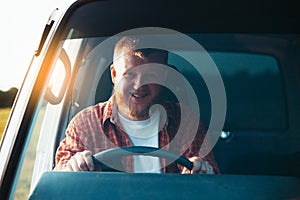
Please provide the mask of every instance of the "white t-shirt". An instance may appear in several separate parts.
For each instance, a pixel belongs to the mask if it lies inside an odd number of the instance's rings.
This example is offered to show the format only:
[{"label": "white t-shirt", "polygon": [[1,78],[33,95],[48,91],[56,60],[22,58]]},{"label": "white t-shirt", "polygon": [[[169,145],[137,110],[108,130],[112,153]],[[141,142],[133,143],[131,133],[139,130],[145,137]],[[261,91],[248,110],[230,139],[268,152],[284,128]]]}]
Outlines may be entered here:
[{"label": "white t-shirt", "polygon": [[[134,146],[142,146],[155,147],[159,147],[158,138],[159,127],[160,117],[160,112],[156,110],[149,119],[141,121],[133,121],[128,119],[124,117],[119,113],[119,118],[122,125],[129,138]],[[145,172],[150,173],[161,173],[161,165],[159,157],[145,156],[134,156],[134,173],[141,173]]]}]

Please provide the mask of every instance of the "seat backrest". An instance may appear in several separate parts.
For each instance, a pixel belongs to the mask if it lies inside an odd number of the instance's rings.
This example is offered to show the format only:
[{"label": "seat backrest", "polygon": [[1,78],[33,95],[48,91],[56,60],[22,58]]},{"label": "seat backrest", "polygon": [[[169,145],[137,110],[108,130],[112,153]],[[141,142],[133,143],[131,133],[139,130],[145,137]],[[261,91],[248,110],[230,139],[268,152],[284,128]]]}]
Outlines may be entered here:
[{"label": "seat backrest", "polygon": [[111,76],[109,66],[104,72],[98,83],[98,84],[95,95],[95,103],[103,102],[108,100],[112,94],[113,90],[113,84],[111,80]]}]

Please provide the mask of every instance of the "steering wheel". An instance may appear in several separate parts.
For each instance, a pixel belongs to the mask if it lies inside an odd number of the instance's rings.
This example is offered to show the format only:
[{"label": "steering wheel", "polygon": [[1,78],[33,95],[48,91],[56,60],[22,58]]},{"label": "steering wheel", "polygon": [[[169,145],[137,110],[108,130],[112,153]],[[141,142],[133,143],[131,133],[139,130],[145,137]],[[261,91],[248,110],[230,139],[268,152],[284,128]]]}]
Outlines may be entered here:
[{"label": "steering wheel", "polygon": [[93,159],[95,163],[95,164],[99,164],[101,167],[102,171],[120,171],[108,166],[108,164],[114,166],[116,163],[120,168],[121,164],[121,160],[120,158],[124,156],[139,155],[151,156],[163,158],[174,161],[177,164],[179,164],[185,167],[190,170],[193,168],[193,163],[185,157],[169,151],[157,148],[152,147],[138,146],[132,146],[128,147],[122,147],[105,150],[94,155],[93,154]]}]

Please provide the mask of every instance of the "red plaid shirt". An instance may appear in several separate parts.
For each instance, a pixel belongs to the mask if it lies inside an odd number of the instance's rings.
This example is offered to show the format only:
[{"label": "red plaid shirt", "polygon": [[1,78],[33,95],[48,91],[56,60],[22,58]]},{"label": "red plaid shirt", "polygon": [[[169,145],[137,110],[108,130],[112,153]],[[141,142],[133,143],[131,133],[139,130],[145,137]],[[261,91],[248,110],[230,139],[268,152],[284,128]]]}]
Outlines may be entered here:
[{"label": "red plaid shirt", "polygon": [[[56,153],[56,171],[65,168],[69,159],[77,153],[85,150],[89,150],[94,154],[110,148],[132,146],[131,142],[128,136],[121,127],[118,118],[116,105],[113,103],[114,99],[113,97],[106,102],[89,107],[77,114],[71,121],[66,131],[66,136],[62,141]],[[199,156],[200,148],[206,133],[204,126],[200,123],[198,119],[189,112],[188,116],[184,117],[181,112],[179,104],[171,103],[164,103],[162,104],[166,111],[167,115],[167,121],[163,126],[159,133],[159,147],[179,154],[188,157]],[[178,165],[172,164],[168,165],[164,159],[161,159],[162,167],[162,172],[176,173],[180,173],[183,167]],[[122,158],[122,163],[126,171],[131,172],[133,171],[133,156],[130,156]],[[206,161],[213,167],[215,173],[220,173],[212,152],[203,158]]]}]

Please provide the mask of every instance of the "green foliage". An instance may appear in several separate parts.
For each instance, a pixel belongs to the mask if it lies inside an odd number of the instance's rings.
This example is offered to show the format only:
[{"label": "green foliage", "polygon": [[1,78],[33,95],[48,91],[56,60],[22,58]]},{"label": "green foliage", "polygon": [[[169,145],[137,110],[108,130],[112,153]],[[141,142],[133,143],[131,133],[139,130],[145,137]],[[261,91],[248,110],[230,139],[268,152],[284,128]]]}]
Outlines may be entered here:
[{"label": "green foliage", "polygon": [[4,92],[0,90],[0,108],[2,108],[11,107],[13,104],[15,98],[18,91],[18,89],[16,88],[11,88],[11,89],[5,92]]}]

